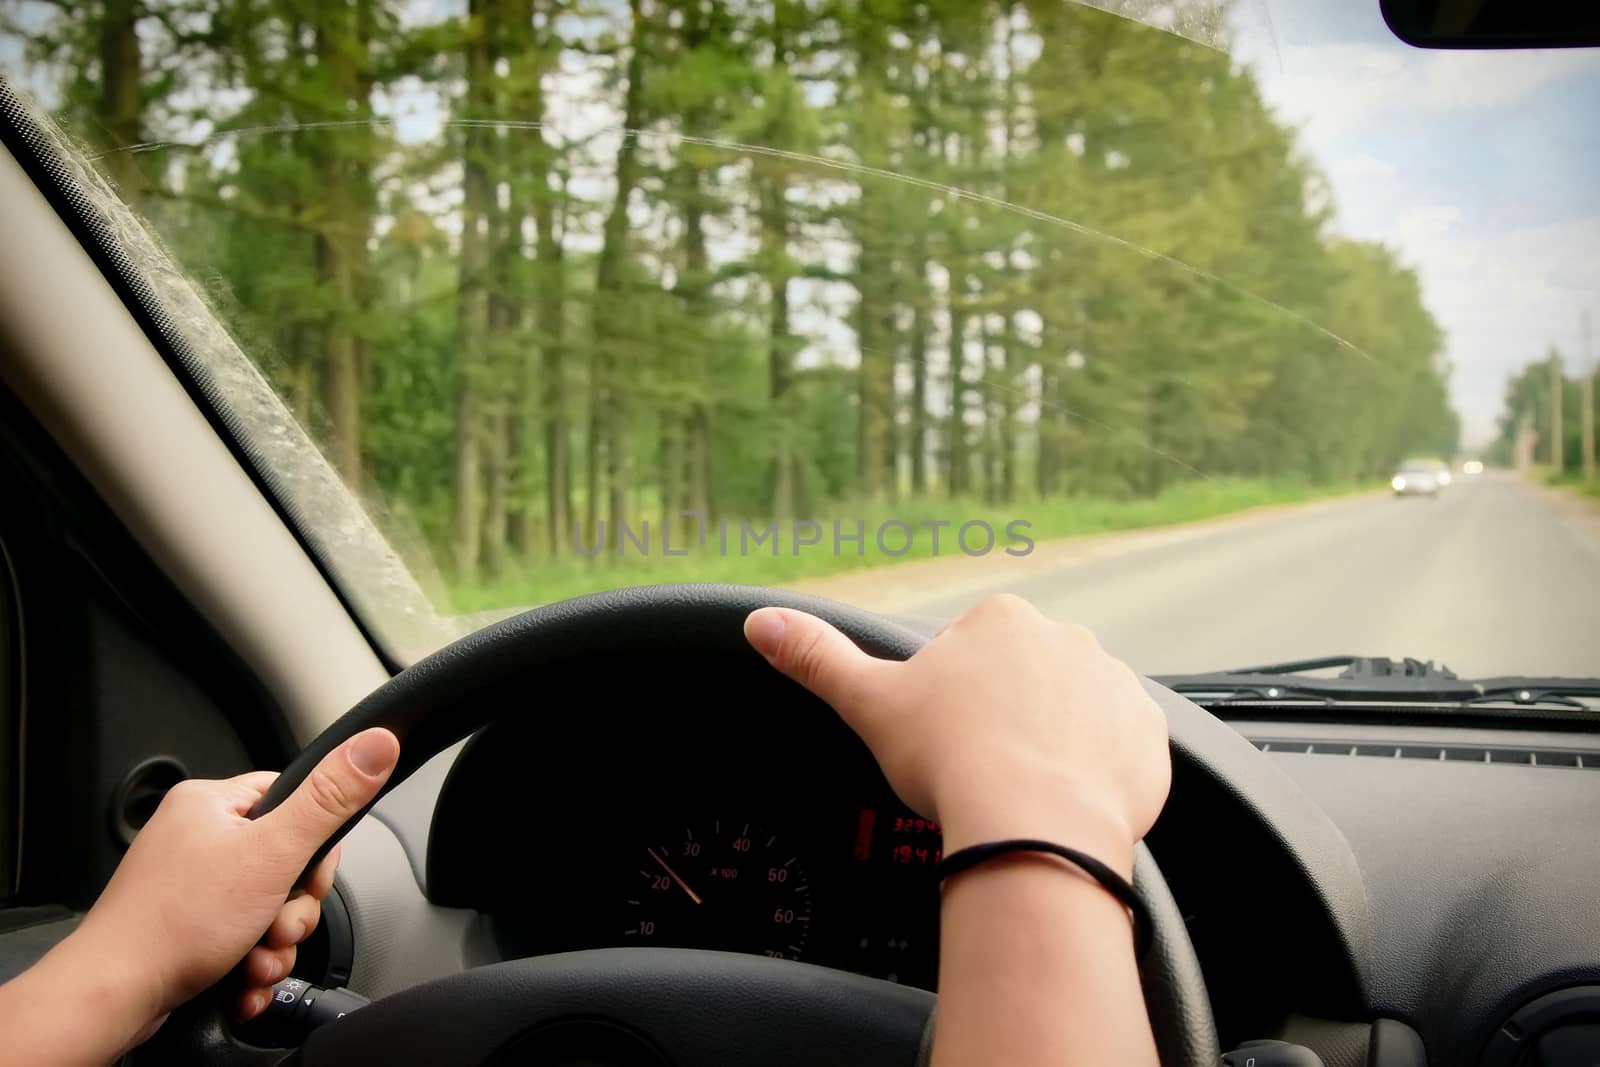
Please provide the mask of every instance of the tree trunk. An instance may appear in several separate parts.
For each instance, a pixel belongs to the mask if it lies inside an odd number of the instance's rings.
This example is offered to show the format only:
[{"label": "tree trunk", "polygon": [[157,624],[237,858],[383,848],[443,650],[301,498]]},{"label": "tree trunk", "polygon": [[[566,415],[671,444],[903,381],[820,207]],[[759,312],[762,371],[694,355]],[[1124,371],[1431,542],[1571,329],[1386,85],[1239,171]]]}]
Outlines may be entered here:
[{"label": "tree trunk", "polygon": [[495,577],[504,571],[506,556],[511,475],[509,453],[509,435],[512,418],[501,398],[491,402],[491,410],[485,413],[483,439],[486,494],[484,508],[482,559],[484,573]]},{"label": "tree trunk", "polygon": [[1064,378],[1067,370],[1063,351],[1063,331],[1053,317],[1045,317],[1038,364],[1040,369],[1040,404],[1036,427],[1037,445],[1036,488],[1041,499],[1054,494],[1062,485],[1064,437]]},{"label": "tree trunk", "polygon": [[124,202],[136,212],[142,210],[146,186],[136,153],[117,150],[143,143],[145,102],[143,82],[143,56],[136,26],[144,11],[142,0],[105,0],[104,11],[99,27],[99,55],[101,74],[96,117],[105,147],[112,150],[104,159],[104,165]]},{"label": "tree trunk", "polygon": [[595,516],[599,487],[596,466],[602,463],[610,530],[617,531],[626,518],[627,491],[630,483],[628,387],[635,369],[626,364],[626,341],[618,322],[629,314],[625,280],[629,203],[639,177],[636,135],[642,124],[645,29],[640,0],[630,0],[631,32],[623,117],[624,133],[617,151],[615,169],[616,195],[605,220],[597,268],[594,325],[594,361],[597,379],[592,387],[590,451],[591,455],[589,515]]},{"label": "tree trunk", "polygon": [[[885,495],[885,472],[892,454],[890,438],[892,430],[894,310],[888,292],[893,260],[888,229],[896,198],[903,195],[901,188],[877,177],[862,177],[856,211],[859,248],[855,282],[859,297],[857,329],[860,353],[858,379],[858,454],[860,491],[868,501],[880,501]],[[892,106],[886,80],[887,27],[869,18],[860,23],[857,45],[862,119],[858,140],[861,159],[868,167],[889,168],[891,164],[886,114]]]},{"label": "tree trunk", "polygon": [[[1021,384],[1021,376],[1015,373],[1016,338],[1014,297],[1021,289],[1009,241],[1001,277],[1006,289],[1003,325],[997,354],[995,399],[998,409],[998,422],[995,433],[999,464],[998,486],[991,483],[992,496],[996,501],[1010,503],[1016,498],[1016,420],[1017,392]],[[1015,202],[1014,162],[1017,145],[1017,104],[1016,77],[1018,66],[1014,47],[1015,3],[1006,0],[999,9],[1004,27],[1005,74],[1002,95],[1002,143],[1001,148],[1002,196],[1009,203]]]},{"label": "tree trunk", "polygon": [[[457,310],[459,355],[455,412],[454,514],[453,552],[458,573],[469,579],[477,576],[480,562],[483,500],[481,481],[484,405],[481,393],[487,368],[488,298],[491,220],[494,194],[487,168],[491,149],[491,130],[469,126],[463,133],[461,232]],[[490,117],[493,104],[493,59],[491,42],[485,29],[485,15],[492,0],[469,0],[469,35],[465,45],[467,86],[466,113],[469,118]]]},{"label": "tree trunk", "polygon": [[359,269],[349,250],[339,248],[341,241],[318,235],[317,254],[319,284],[332,294],[337,306],[326,325],[323,344],[322,399],[331,434],[328,448],[330,461],[349,486],[359,489],[362,479],[361,440],[361,404],[362,384],[360,344],[345,316],[356,310],[358,301],[356,275]]},{"label": "tree trunk", "polygon": [[796,508],[793,446],[794,422],[790,392],[793,373],[789,294],[789,286],[792,276],[788,247],[790,229],[787,174],[776,169],[767,179],[762,190],[762,260],[770,295],[768,339],[769,399],[774,451],[771,474],[771,508],[774,516],[784,518],[793,516]]},{"label": "tree trunk", "polygon": [[538,282],[537,310],[540,344],[541,411],[544,429],[545,499],[548,551],[556,555],[570,532],[572,471],[566,388],[565,345],[564,252],[561,235],[556,232],[555,192],[548,187],[549,168],[541,166],[533,207],[537,232]]},{"label": "tree trunk", "polygon": [[1564,472],[1564,455],[1563,398],[1564,366],[1558,353],[1552,351],[1550,359],[1550,401],[1551,441],[1550,460],[1554,473],[1558,476]]},{"label": "tree trunk", "polygon": [[[502,248],[496,295],[509,309],[501,315],[503,328],[517,335],[506,368],[517,397],[506,427],[508,472],[506,534],[511,549],[524,558],[533,552],[539,492],[535,476],[535,442],[542,453],[544,537],[548,553],[557,554],[570,529],[570,451],[563,344],[564,338],[563,247],[557,228],[557,193],[551,188],[556,156],[541,130],[516,131],[504,138],[497,179],[508,183],[510,195],[501,230]],[[557,11],[552,0],[501,0],[495,19],[496,60],[504,65],[501,111],[509,116],[548,119],[542,81],[549,58],[535,25],[536,13],[545,15],[545,34]],[[523,231],[532,218],[534,267],[522,277],[512,271],[527,264],[528,252]],[[534,327],[531,341],[525,337],[530,313]]]},{"label": "tree trunk", "polygon": [[483,532],[485,568],[492,574],[504,572],[509,547],[526,548],[526,474],[522,429],[531,405],[528,395],[527,369],[520,353],[521,305],[513,291],[515,267],[522,257],[521,234],[523,215],[516,192],[512,191],[509,209],[495,212],[491,227],[495,242],[490,268],[491,288],[488,298],[488,354],[492,362],[493,393],[486,423],[486,462],[487,494]]},{"label": "tree trunk", "polygon": [[[604,487],[603,472],[605,449],[604,435],[607,429],[605,413],[606,395],[604,383],[608,371],[602,353],[598,349],[591,352],[587,412],[587,428],[585,436],[585,481],[584,538],[597,537],[601,502]],[[598,327],[594,331],[597,336],[600,332]]]},{"label": "tree trunk", "polygon": [[[349,486],[360,487],[362,479],[361,417],[363,346],[355,324],[364,304],[367,244],[371,229],[371,137],[367,130],[357,129],[335,142],[328,142],[321,167],[325,180],[322,216],[315,240],[319,286],[332,297],[332,309],[325,320],[321,383],[323,403],[331,433],[330,460]],[[373,83],[367,60],[372,15],[366,0],[350,6],[336,5],[317,10],[316,51],[319,66],[327,72],[333,99],[341,114],[370,115]]]},{"label": "tree trunk", "polygon": [[1586,483],[1593,482],[1596,474],[1594,393],[1595,385],[1595,367],[1591,350],[1591,326],[1589,313],[1585,309],[1582,318],[1583,352],[1580,404],[1580,437],[1582,472]]},{"label": "tree trunk", "polygon": [[928,488],[927,454],[928,440],[927,381],[927,345],[932,316],[931,292],[927,282],[928,257],[925,231],[920,226],[914,233],[908,268],[911,272],[910,298],[912,303],[912,318],[907,345],[907,360],[910,364],[911,386],[906,435],[906,448],[909,455],[910,488],[914,496],[924,494]]},{"label": "tree trunk", "polygon": [[1000,376],[997,360],[999,350],[998,337],[991,332],[990,316],[983,315],[981,377],[978,391],[979,407],[983,419],[980,432],[981,452],[981,467],[983,474],[982,492],[985,501],[992,504],[997,502],[1000,484],[999,399],[997,395]]},{"label": "tree trunk", "polygon": [[686,451],[689,465],[688,507],[700,512],[707,527],[715,524],[717,517],[714,504],[716,489],[712,459],[710,411],[703,405],[692,410],[689,415],[687,430],[688,439]]},{"label": "tree trunk", "polygon": [[1017,391],[1021,378],[1012,371],[1016,346],[1014,314],[1007,310],[997,353],[998,400],[999,416],[997,430],[997,447],[1000,467],[998,501],[1009,503],[1016,499],[1016,476],[1017,430],[1016,421]]},{"label": "tree trunk", "polygon": [[949,309],[950,335],[948,347],[950,411],[947,421],[946,440],[947,463],[946,482],[950,496],[960,496],[969,490],[970,463],[969,436],[966,415],[969,388],[966,378],[966,346],[967,322],[965,276],[957,268],[950,271]]},{"label": "tree trunk", "polygon": [[680,513],[684,506],[687,469],[685,442],[687,435],[687,420],[681,418],[674,412],[663,410],[659,416],[657,461],[658,459],[658,484],[660,488],[660,520],[662,531],[671,530],[676,525],[681,525]]}]

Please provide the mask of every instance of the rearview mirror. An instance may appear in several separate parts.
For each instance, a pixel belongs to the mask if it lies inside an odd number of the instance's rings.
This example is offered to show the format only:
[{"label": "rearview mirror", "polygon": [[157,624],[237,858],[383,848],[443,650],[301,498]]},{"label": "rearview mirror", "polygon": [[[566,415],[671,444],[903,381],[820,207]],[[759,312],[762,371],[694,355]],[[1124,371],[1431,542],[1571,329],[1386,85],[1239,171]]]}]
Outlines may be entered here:
[{"label": "rearview mirror", "polygon": [[1380,0],[1381,13],[1392,32],[1401,40],[1416,47],[1442,49],[1486,49],[1586,47],[1600,45],[1600,6],[1589,0]]}]

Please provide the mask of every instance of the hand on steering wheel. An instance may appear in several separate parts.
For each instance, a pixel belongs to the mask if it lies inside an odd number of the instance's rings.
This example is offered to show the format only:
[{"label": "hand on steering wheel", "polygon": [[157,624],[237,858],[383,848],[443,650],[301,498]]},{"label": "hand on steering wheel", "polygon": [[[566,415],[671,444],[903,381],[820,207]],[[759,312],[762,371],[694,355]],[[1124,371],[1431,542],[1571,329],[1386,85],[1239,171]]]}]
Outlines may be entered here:
[{"label": "hand on steering wheel", "polygon": [[[775,605],[791,612],[777,641],[750,636],[770,661],[832,701],[869,744],[906,800],[954,821],[959,811],[1002,811],[985,800],[1020,787],[1042,801],[1051,790],[1031,774],[990,774],[998,765],[1025,771],[1029,752],[1068,752],[1082,742],[1086,721],[1055,735],[1024,713],[1000,731],[977,717],[997,699],[1030,701],[1062,688],[1026,672],[1021,661],[1074,663],[1120,693],[1117,727],[1139,751],[1160,747],[1160,718],[1075,630],[1049,631],[1001,611],[991,625],[949,627],[914,665],[883,662],[910,658],[925,642],[915,634],[862,611],[790,594],[736,586],[665,586],[603,593],[541,608],[476,633],[397,675],[310,743],[283,773],[179,786],[144,830],[83,927],[27,974],[0,989],[0,1011],[10,1027],[0,1058],[48,1049],[57,1062],[104,1062],[160,1026],[164,1014],[245,959],[246,994],[232,1004],[234,1015],[259,1011],[261,987],[282,976],[332,880],[331,847],[386,791],[455,741],[483,727],[528,714],[530,684],[549,670],[626,658],[644,646],[691,663],[749,669],[758,659],[740,630],[753,611]],[[531,1041],[572,1040],[571,1021],[583,1020],[585,1040],[628,1034],[672,1060],[716,1065],[911,1062],[926,1044],[933,995],[921,990],[788,960],[660,948],[560,953],[485,965],[395,992],[308,1037],[298,1057],[308,1067],[354,1062],[485,1063]],[[1135,889],[1154,918],[1154,950],[1143,957],[1143,996],[1164,1062],[1199,1066],[1216,1061],[1216,1038],[1202,979],[1179,912],[1143,846],[1132,853]],[[254,1064],[263,1052],[237,1042],[224,1021],[229,990],[191,1000],[161,1032],[166,1062]],[[1153,817],[1166,777],[1112,772],[1132,786],[1086,823],[1132,839]],[[934,757],[929,733],[892,721],[938,693],[949,715]],[[1011,665],[981,693],[966,688],[954,666],[957,652]],[[927,771],[947,757],[986,789],[936,787]],[[1086,908],[1115,908],[1097,889],[1041,881],[1039,900],[1076,892]],[[1104,924],[1106,953],[1128,954],[1128,933],[1116,915]],[[1034,826],[972,820],[970,834],[1033,832]],[[1045,774],[1071,796],[1088,797],[1096,783]],[[852,700],[871,672],[886,685],[870,705]],[[962,1029],[953,1010],[940,1010],[945,1034]],[[1016,647],[1022,629],[1041,636],[1042,646]],[[1137,984],[1120,999],[1137,1008]],[[134,892],[155,883],[164,893]],[[308,893],[289,898],[297,881]]]},{"label": "hand on steering wheel", "polygon": [[[107,1062],[150,1036],[173,1009],[225,977],[241,960],[245,988],[236,1005],[241,1019],[264,1011],[270,986],[290,972],[298,946],[318,924],[321,901],[332,887],[338,856],[331,852],[297,889],[296,883],[316,850],[375,797],[396,767],[400,745],[390,730],[374,727],[355,736],[326,756],[280,807],[257,821],[246,816],[277,775],[259,771],[220,781],[185,781],[172,788],[135,840],[104,891],[75,931],[31,970],[0,990],[11,1047],[44,1051],[57,1062]],[[27,1026],[40,1040],[30,1040],[12,1027]],[[77,999],[62,998],[61,990],[73,990]],[[96,1010],[84,1011],[86,997]]]},{"label": "hand on steering wheel", "polygon": [[942,824],[946,852],[1004,837],[1058,839],[1086,850],[1131,878],[1134,845],[1150,829],[1166,801],[1171,772],[1165,716],[1127,666],[1107,654],[1087,628],[1050,621],[1028,602],[1015,596],[991,596],[951,622],[907,661],[871,657],[833,626],[812,614],[773,607],[752,613],[744,628],[750,641],[773,665],[831,705],[871,749],[886,777],[905,804]]},{"label": "hand on steering wheel", "polygon": [[[1165,717],[1130,669],[1106,653],[1087,629],[1052,622],[1021,598],[993,595],[956,619],[906,661],[871,657],[831,624],[809,613],[774,607],[754,612],[745,622],[746,637],[774,666],[830,704],[870,748],[901,800],[942,825],[946,855],[989,842],[1025,838],[1073,847],[1131,879],[1137,842],[1153,824],[1166,799],[1171,773]],[[1157,1052],[1144,1008],[1131,933],[1120,905],[1077,866],[1035,853],[990,863],[944,882],[940,938],[940,1017],[933,1064],[991,1061],[1021,1064],[1079,1062],[1155,1063]]]}]

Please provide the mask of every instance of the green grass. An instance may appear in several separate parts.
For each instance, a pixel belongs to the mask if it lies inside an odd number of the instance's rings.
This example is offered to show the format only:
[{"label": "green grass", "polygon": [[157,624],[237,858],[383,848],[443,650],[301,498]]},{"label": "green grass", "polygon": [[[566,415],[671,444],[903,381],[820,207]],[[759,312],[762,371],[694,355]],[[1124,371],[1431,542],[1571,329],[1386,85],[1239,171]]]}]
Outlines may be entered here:
[{"label": "green grass", "polygon": [[1580,470],[1568,469],[1558,476],[1549,465],[1538,465],[1531,469],[1534,479],[1544,484],[1563,489],[1589,498],[1600,499],[1600,479],[1585,480]]},{"label": "green grass", "polygon": [[[920,525],[925,521],[949,521],[939,533],[939,556],[959,556],[955,529],[964,522],[985,521],[996,531],[994,554],[1022,544],[1005,536],[1005,526],[1015,519],[1031,523],[1031,529],[1017,530],[1040,544],[1050,540],[1195,521],[1264,506],[1346,494],[1378,487],[1364,484],[1313,486],[1297,482],[1250,479],[1214,479],[1178,485],[1152,498],[1133,499],[1069,496],[1002,507],[939,497],[873,507],[835,506],[828,515],[816,517],[823,527],[821,543],[794,551],[787,526],[775,556],[768,541],[740,556],[740,520],[726,518],[728,554],[719,552],[717,529],[710,529],[707,548],[694,547],[687,556],[662,556],[658,523],[652,517],[650,555],[642,557],[631,542],[619,558],[611,538],[612,552],[590,560],[573,554],[538,561],[493,579],[448,583],[450,609],[465,613],[529,607],[599,590],[639,584],[704,581],[775,585],[868,567],[882,566],[934,556],[933,529]],[[914,532],[908,551],[897,557],[880,551],[873,534],[878,525],[891,519],[908,523]],[[866,535],[861,555],[847,542],[838,556],[834,553],[832,522],[837,519],[848,534],[858,518],[865,523]],[[900,549],[906,534],[893,528],[885,533],[890,551]],[[973,528],[968,545],[975,551],[981,546],[982,530]],[[684,540],[675,530],[673,551],[682,549]]]}]

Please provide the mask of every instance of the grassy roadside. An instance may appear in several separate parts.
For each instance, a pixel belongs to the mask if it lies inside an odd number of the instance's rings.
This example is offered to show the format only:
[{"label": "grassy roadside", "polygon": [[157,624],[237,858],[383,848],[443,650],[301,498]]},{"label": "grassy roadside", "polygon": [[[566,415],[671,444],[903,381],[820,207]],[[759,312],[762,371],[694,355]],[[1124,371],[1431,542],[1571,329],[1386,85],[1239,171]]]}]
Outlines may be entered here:
[{"label": "grassy roadside", "polygon": [[[1304,483],[1255,479],[1214,479],[1176,486],[1153,498],[1129,499],[1071,496],[1000,508],[976,501],[933,498],[872,507],[836,506],[829,515],[815,517],[820,543],[794,548],[792,525],[781,525],[779,538],[753,543],[767,520],[752,520],[741,551],[741,520],[725,518],[727,554],[720,549],[718,528],[710,528],[706,546],[690,545],[686,555],[663,556],[658,523],[653,518],[647,556],[630,540],[618,556],[615,537],[608,536],[609,550],[590,560],[570,552],[562,558],[544,560],[491,580],[449,583],[450,609],[465,613],[542,604],[598,590],[628,585],[688,581],[722,581],[770,585],[918,559],[959,554],[956,531],[964,523],[982,523],[995,532],[991,552],[1024,551],[1023,536],[1035,542],[1198,521],[1258,507],[1348,494],[1377,487],[1365,484],[1313,486]],[[861,547],[845,540],[835,552],[833,523],[848,537],[860,522],[865,532]],[[986,539],[981,526],[968,532],[968,547],[976,554]],[[673,552],[685,551],[686,539],[680,529],[673,534]],[[803,541],[814,532],[807,527],[799,533]],[[882,527],[885,540],[881,547],[875,534]]]},{"label": "grassy roadside", "polygon": [[1586,481],[1580,472],[1568,471],[1558,476],[1547,465],[1533,468],[1533,477],[1541,483],[1592,499],[1600,500],[1600,479]]}]

